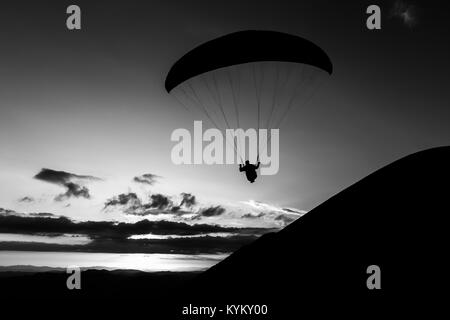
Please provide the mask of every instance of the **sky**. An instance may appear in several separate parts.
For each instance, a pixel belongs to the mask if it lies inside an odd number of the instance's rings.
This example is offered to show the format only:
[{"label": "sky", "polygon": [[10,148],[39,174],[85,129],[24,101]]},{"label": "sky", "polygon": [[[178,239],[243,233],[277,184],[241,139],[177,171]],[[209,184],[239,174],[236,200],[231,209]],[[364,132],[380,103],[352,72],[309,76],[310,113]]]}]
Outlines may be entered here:
[{"label": "sky", "polygon": [[[20,213],[46,212],[78,221],[120,221],[133,224],[144,218],[156,220],[168,219],[180,223],[218,223],[223,226],[276,228],[283,226],[363,177],[395,160],[414,152],[448,144],[450,140],[450,117],[448,81],[449,59],[448,26],[444,1],[377,1],[382,11],[382,30],[369,31],[366,27],[366,9],[371,1],[228,1],[77,1],[82,13],[82,30],[68,31],[65,25],[67,1],[14,2],[2,5],[0,16],[0,168],[0,207]],[[207,121],[202,114],[189,112],[164,90],[164,79],[173,63],[190,50],[202,43],[228,33],[247,29],[274,30],[298,35],[314,42],[326,51],[333,62],[334,71],[307,105],[292,110],[280,129],[280,169],[276,175],[259,177],[254,184],[248,183],[235,165],[174,165],[169,157],[175,143],[170,140],[171,133],[178,128],[192,129],[194,120]],[[195,204],[187,207],[183,194],[195,196]],[[184,213],[162,217],[157,214],[173,210]],[[255,219],[261,212],[267,214],[264,219]],[[153,210],[153,214],[144,214],[147,209]]]}]

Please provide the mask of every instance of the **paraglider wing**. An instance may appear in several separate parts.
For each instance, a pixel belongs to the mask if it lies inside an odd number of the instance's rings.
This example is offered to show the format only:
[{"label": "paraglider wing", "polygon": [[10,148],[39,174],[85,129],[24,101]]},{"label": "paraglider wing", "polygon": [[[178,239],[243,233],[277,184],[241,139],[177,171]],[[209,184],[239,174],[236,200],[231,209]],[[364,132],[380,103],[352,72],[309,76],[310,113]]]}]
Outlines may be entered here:
[{"label": "paraglider wing", "polygon": [[307,40],[297,36],[279,32],[271,31],[262,31],[250,30],[229,34],[207,42],[195,48],[186,54],[175,63],[170,70],[166,78],[165,85],[167,92],[169,92],[183,82],[191,78],[207,72],[229,66],[253,62],[264,61],[277,61],[299,63],[313,66],[323,70],[331,75],[333,68],[330,58],[320,47]]},{"label": "paraglider wing", "polygon": [[[232,33],[207,42],[193,49],[180,58],[170,69],[165,80],[165,87],[168,93],[175,97],[186,110],[190,112],[197,110],[216,128],[223,132],[227,130],[233,131],[232,141],[225,139],[229,147],[233,148],[241,163],[244,158],[257,162],[261,151],[265,152],[271,141],[272,129],[278,129],[293,108],[301,109],[311,99],[324,78],[330,76],[333,70],[332,62],[324,50],[310,41],[297,36],[279,32],[250,30]],[[247,149],[245,135],[247,128],[254,128],[256,133],[252,143],[257,147],[248,149],[248,157],[245,153]],[[270,135],[267,139],[267,143],[260,149],[259,138],[260,128],[265,128]],[[233,129],[242,129],[239,134]]]}]

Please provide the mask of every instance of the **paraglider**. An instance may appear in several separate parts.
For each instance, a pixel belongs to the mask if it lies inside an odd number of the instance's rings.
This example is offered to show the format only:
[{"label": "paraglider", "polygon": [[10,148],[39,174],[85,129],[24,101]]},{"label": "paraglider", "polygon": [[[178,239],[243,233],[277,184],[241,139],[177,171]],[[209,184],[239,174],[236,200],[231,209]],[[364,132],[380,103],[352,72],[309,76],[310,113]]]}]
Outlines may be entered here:
[{"label": "paraglider", "polygon": [[239,166],[239,171],[241,172],[245,172],[246,174],[247,180],[252,183],[256,180],[257,176],[256,170],[259,168],[260,164],[259,160],[258,163],[256,166],[252,164],[249,163],[249,160],[247,160],[246,159],[244,167],[241,163]]},{"label": "paraglider", "polygon": [[[165,80],[165,90],[172,95],[188,110],[198,110],[210,123],[212,127],[223,131],[233,128],[251,129],[256,127],[258,133],[263,127],[270,133],[272,129],[278,129],[292,109],[302,107],[310,100],[325,76],[332,74],[333,68],[332,62],[324,50],[310,41],[297,36],[281,32],[249,30],[232,33],[215,39],[202,44],[185,54],[172,66]],[[245,158],[249,164],[261,162],[261,172],[267,164],[261,154],[271,147],[270,136],[263,145],[258,137],[255,150],[246,150],[242,139],[233,137],[233,141],[228,142],[234,150],[237,162],[243,163]],[[250,173],[250,183],[256,180],[256,169]]]}]

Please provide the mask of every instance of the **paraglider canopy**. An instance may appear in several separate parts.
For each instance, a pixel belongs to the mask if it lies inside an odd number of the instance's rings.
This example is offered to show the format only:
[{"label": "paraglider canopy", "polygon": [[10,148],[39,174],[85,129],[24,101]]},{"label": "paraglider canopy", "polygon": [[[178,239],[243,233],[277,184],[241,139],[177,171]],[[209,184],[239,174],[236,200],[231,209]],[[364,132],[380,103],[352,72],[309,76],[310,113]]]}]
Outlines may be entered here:
[{"label": "paraglider canopy", "polygon": [[313,66],[323,70],[330,74],[332,73],[333,67],[330,59],[326,53],[319,47],[310,41],[295,35],[272,31],[265,31],[250,30],[232,33],[207,42],[195,48],[186,54],[175,63],[170,70],[166,78],[165,87],[168,92],[183,82],[191,78],[213,70],[229,66],[253,62],[266,61],[272,61],[289,62],[305,64]]},{"label": "paraglider canopy", "polygon": [[[312,42],[298,36],[279,32],[250,30],[232,33],[209,41],[198,46],[181,57],[170,69],[165,80],[165,89],[181,103],[189,112],[197,110],[216,128],[223,132],[235,129],[243,129],[238,134],[236,130],[231,135],[232,142],[226,139],[229,146],[235,150],[236,155],[240,160],[249,159],[254,163],[260,161],[260,155],[267,155],[267,150],[276,144],[272,144],[272,129],[278,130],[292,109],[304,107],[313,96],[323,79],[333,73],[333,65],[325,51]],[[246,148],[246,136],[252,144],[252,134],[256,135],[255,142],[257,148]]]}]

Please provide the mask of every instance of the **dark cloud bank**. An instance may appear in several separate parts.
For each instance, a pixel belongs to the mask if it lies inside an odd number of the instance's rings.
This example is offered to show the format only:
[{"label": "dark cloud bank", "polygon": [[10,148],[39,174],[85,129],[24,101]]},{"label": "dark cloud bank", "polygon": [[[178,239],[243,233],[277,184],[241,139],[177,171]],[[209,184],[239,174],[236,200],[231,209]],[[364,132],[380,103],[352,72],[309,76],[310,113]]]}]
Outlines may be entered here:
[{"label": "dark cloud bank", "polygon": [[[144,220],[134,223],[120,223],[108,221],[96,221],[76,222],[65,217],[48,214],[18,215],[11,214],[0,216],[0,233],[9,233],[29,235],[40,235],[53,236],[65,234],[84,235],[93,240],[87,245],[62,245],[54,244],[15,242],[0,242],[0,250],[72,251],[115,252],[180,253],[206,253],[229,252],[233,251],[245,244],[252,242],[261,235],[276,230],[260,228],[238,228],[207,224],[189,224],[181,222]],[[154,239],[129,239],[130,236],[151,234],[162,236],[177,236],[176,238]],[[221,236],[214,236],[218,232]]]}]

